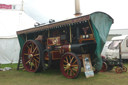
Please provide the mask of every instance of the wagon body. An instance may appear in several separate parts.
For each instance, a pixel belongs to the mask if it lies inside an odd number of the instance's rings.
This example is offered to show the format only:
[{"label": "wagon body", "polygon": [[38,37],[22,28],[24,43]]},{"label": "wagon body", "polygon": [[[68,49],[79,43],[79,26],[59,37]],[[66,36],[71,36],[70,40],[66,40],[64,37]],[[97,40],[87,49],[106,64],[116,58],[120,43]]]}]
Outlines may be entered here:
[{"label": "wagon body", "polygon": [[99,71],[101,69],[102,65],[102,60],[100,56],[103,46],[106,41],[110,27],[113,22],[113,19],[108,15],[102,12],[97,12],[84,16],[82,16],[75,18],[63,21],[53,23],[28,29],[19,31],[17,31],[17,33],[21,49],[22,59],[23,64],[26,70],[30,72],[36,72],[42,69],[45,70],[51,67],[55,67],[60,64],[61,73],[68,78],[76,78],[80,72],[81,70],[80,71],[82,64],[82,54],[89,54],[91,57],[92,65],[94,66],[95,70]]}]

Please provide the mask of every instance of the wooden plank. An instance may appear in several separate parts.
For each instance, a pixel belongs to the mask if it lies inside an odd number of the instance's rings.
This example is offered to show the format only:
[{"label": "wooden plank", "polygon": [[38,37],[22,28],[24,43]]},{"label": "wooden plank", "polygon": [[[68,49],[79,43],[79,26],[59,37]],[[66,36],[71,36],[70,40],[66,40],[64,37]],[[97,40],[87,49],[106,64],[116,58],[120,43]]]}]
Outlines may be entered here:
[{"label": "wooden plank", "polygon": [[88,54],[84,54],[82,55],[83,61],[84,70],[86,78],[93,77],[94,75],[94,74],[91,62],[90,55]]}]

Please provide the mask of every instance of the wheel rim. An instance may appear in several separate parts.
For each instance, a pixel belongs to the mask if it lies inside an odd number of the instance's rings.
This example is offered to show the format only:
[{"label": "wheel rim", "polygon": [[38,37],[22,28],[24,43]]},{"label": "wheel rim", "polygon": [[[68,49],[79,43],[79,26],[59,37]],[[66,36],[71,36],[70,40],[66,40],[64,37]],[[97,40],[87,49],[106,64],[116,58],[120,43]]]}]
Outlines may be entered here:
[{"label": "wheel rim", "polygon": [[101,72],[105,72],[107,70],[107,66],[106,62],[103,62]]},{"label": "wheel rim", "polygon": [[41,54],[41,50],[40,50],[38,42],[33,40],[29,40],[31,41],[27,41],[24,45],[22,51],[22,62],[24,66],[25,69],[29,72],[35,72],[39,71],[40,67],[40,60],[41,56],[40,58]]},{"label": "wheel rim", "polygon": [[116,67],[115,70],[116,73],[122,73],[122,68],[120,67]]},{"label": "wheel rim", "polygon": [[60,66],[62,74],[66,77],[69,78],[76,78],[79,74],[81,70],[81,63],[79,59],[75,54],[71,53],[68,53],[64,54],[60,62]]}]

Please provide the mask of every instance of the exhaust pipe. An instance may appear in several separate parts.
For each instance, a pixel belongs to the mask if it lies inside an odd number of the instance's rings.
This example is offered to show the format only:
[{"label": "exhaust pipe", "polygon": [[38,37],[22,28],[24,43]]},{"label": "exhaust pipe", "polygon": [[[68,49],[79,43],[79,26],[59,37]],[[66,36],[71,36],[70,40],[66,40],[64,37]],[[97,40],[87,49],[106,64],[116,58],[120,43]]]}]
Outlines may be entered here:
[{"label": "exhaust pipe", "polygon": [[74,14],[76,17],[82,15],[82,13],[80,11],[80,4],[79,0],[75,0],[75,14]]}]

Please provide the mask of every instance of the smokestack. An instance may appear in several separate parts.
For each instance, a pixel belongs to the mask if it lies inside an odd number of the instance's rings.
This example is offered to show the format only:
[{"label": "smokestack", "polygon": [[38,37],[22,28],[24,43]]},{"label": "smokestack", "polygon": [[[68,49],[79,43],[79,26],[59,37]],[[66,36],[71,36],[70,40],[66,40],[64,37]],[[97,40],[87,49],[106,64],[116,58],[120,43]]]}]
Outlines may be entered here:
[{"label": "smokestack", "polygon": [[75,0],[75,14],[74,14],[76,17],[81,15],[83,13],[80,13],[80,4],[79,0]]}]

